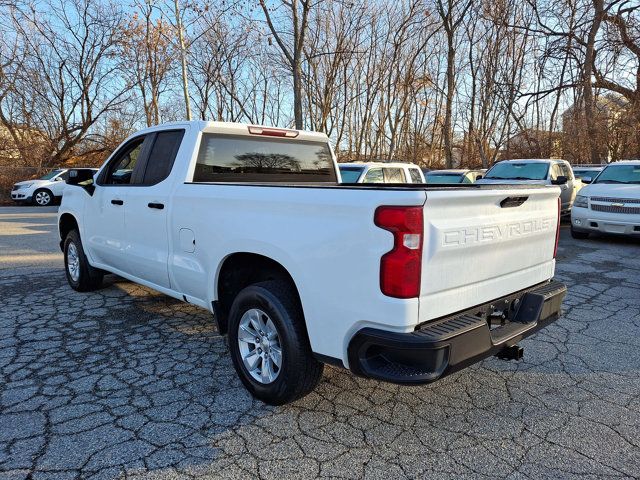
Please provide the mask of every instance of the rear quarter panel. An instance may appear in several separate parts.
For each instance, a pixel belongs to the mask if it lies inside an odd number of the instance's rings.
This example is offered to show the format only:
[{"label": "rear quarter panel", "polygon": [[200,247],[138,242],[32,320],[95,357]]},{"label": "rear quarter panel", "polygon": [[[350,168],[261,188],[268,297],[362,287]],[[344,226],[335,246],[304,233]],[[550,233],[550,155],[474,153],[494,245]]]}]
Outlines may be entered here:
[{"label": "rear quarter panel", "polygon": [[381,295],[379,281],[380,257],[393,247],[392,234],[374,226],[374,210],[380,205],[423,205],[426,192],[335,188],[306,188],[218,184],[185,184],[177,187],[172,202],[170,245],[179,246],[179,229],[186,228],[193,230],[197,245],[193,253],[184,252],[174,246],[169,258],[173,288],[209,302],[217,298],[216,283],[221,265],[225,258],[236,252],[249,252],[264,255],[282,264],[292,276],[300,293],[312,349],[318,353],[346,360],[346,348],[352,333],[365,326],[375,326],[398,331],[408,331],[418,316],[418,299],[400,300]]}]

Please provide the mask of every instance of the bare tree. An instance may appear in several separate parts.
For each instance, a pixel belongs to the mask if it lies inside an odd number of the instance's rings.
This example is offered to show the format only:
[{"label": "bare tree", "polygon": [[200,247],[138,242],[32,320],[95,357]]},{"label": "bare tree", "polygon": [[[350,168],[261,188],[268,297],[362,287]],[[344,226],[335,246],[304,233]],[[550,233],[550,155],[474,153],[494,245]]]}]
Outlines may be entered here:
[{"label": "bare tree", "polygon": [[121,46],[121,51],[125,61],[123,65],[123,72],[137,88],[141,96],[145,114],[146,125],[151,126],[160,123],[160,98],[167,88],[170,73],[172,69],[175,52],[170,38],[171,26],[166,22],[150,0],[136,4],[141,16],[135,15],[124,25]]},{"label": "bare tree", "polygon": [[187,56],[184,35],[181,11],[179,3],[179,0],[174,0],[177,36],[181,62],[182,84],[182,88],[184,97],[187,120],[191,120],[191,112],[189,92],[187,68]]},{"label": "bare tree", "polygon": [[446,87],[445,114],[443,128],[443,135],[446,159],[446,167],[450,169],[453,165],[452,124],[452,111],[456,85],[455,71],[457,35],[458,29],[464,19],[467,12],[473,3],[473,0],[446,0],[446,4],[441,0],[437,0],[436,4],[438,13],[441,19],[443,28],[446,33],[447,54]]},{"label": "bare tree", "polygon": [[74,153],[75,147],[90,134],[92,127],[109,113],[121,107],[126,100],[127,86],[119,78],[119,67],[116,55],[122,21],[120,10],[114,5],[103,4],[95,0],[51,0],[44,5],[48,15],[31,7],[12,10],[10,21],[19,45],[21,62],[13,72],[14,94],[29,99],[30,111],[30,124],[49,139],[49,155],[43,161],[48,164],[59,164]]},{"label": "bare tree", "polygon": [[[216,3],[140,0],[134,6],[111,4],[109,0],[46,0],[32,4],[25,0],[0,0],[4,14],[0,20],[0,125],[0,158],[19,158],[43,165],[64,162],[80,155],[96,159],[112,146],[108,141],[141,126],[190,116],[191,103],[197,118],[309,128],[330,134],[340,160],[406,160],[432,167],[451,166],[459,159],[462,164],[487,166],[508,154],[562,155],[588,162],[640,153],[640,4],[626,0],[423,0],[360,2],[337,0],[225,0]],[[123,15],[122,8],[135,8],[135,15]],[[526,137],[526,150],[517,142]]]},{"label": "bare tree", "polygon": [[[304,125],[302,106],[303,99],[302,84],[302,68],[303,52],[308,26],[309,13],[315,5],[311,0],[300,0],[282,1],[277,9],[270,9],[265,0],[259,0],[267,24],[269,29],[286,60],[291,70],[293,89],[293,106],[295,125],[295,129],[302,129]],[[284,23],[289,24],[290,30],[287,34],[291,40],[287,40],[277,26],[274,17],[274,11],[284,8],[288,10],[286,20],[279,20]]]}]

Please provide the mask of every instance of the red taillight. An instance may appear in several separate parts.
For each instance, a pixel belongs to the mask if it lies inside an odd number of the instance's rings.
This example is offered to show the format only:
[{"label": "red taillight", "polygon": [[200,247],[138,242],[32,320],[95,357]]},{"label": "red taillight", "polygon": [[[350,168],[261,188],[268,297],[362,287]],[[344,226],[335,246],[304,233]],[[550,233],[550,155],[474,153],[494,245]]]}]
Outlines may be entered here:
[{"label": "red taillight", "polygon": [[249,133],[254,135],[258,135],[278,137],[283,137],[294,138],[298,136],[299,132],[295,130],[282,129],[274,128],[268,128],[256,126],[248,126]]},{"label": "red taillight", "polygon": [[423,208],[412,206],[381,206],[375,210],[374,221],[377,226],[393,233],[394,239],[394,248],[382,256],[380,270],[380,286],[382,293],[388,296],[399,298],[409,298],[418,297],[420,292],[422,256],[423,236]]},{"label": "red taillight", "polygon": [[560,232],[561,207],[561,201],[560,197],[558,197],[557,210],[558,215],[557,218],[557,226],[554,251],[553,257],[554,259],[556,258],[559,240]]}]

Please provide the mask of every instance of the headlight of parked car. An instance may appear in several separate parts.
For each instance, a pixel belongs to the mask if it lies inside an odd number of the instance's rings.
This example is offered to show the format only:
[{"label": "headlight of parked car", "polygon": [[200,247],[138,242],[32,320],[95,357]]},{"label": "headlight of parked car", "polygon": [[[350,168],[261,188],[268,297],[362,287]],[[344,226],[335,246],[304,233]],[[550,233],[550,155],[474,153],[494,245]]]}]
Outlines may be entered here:
[{"label": "headlight of parked car", "polygon": [[588,197],[580,195],[577,195],[574,202],[573,206],[576,207],[584,208],[588,208]]}]

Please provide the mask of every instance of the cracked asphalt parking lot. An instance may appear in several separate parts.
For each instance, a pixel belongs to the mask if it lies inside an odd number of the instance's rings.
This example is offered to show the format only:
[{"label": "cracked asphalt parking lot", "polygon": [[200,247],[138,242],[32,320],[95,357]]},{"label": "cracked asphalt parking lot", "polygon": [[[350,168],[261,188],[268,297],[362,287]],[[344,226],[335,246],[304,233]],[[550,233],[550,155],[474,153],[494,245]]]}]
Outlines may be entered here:
[{"label": "cracked asphalt parking lot", "polygon": [[340,369],[327,367],[317,391],[290,405],[273,408],[251,398],[236,377],[224,342],[207,312],[109,275],[102,290],[87,294],[76,293],[67,286],[55,232],[55,213],[50,209],[0,208],[0,479],[43,478],[249,478],[338,477],[365,478],[527,478],[640,477],[640,242],[606,237],[576,242],[563,227],[556,276],[570,286],[562,319],[523,343],[526,358],[517,364],[492,358],[426,387],[403,387],[357,378]]}]

